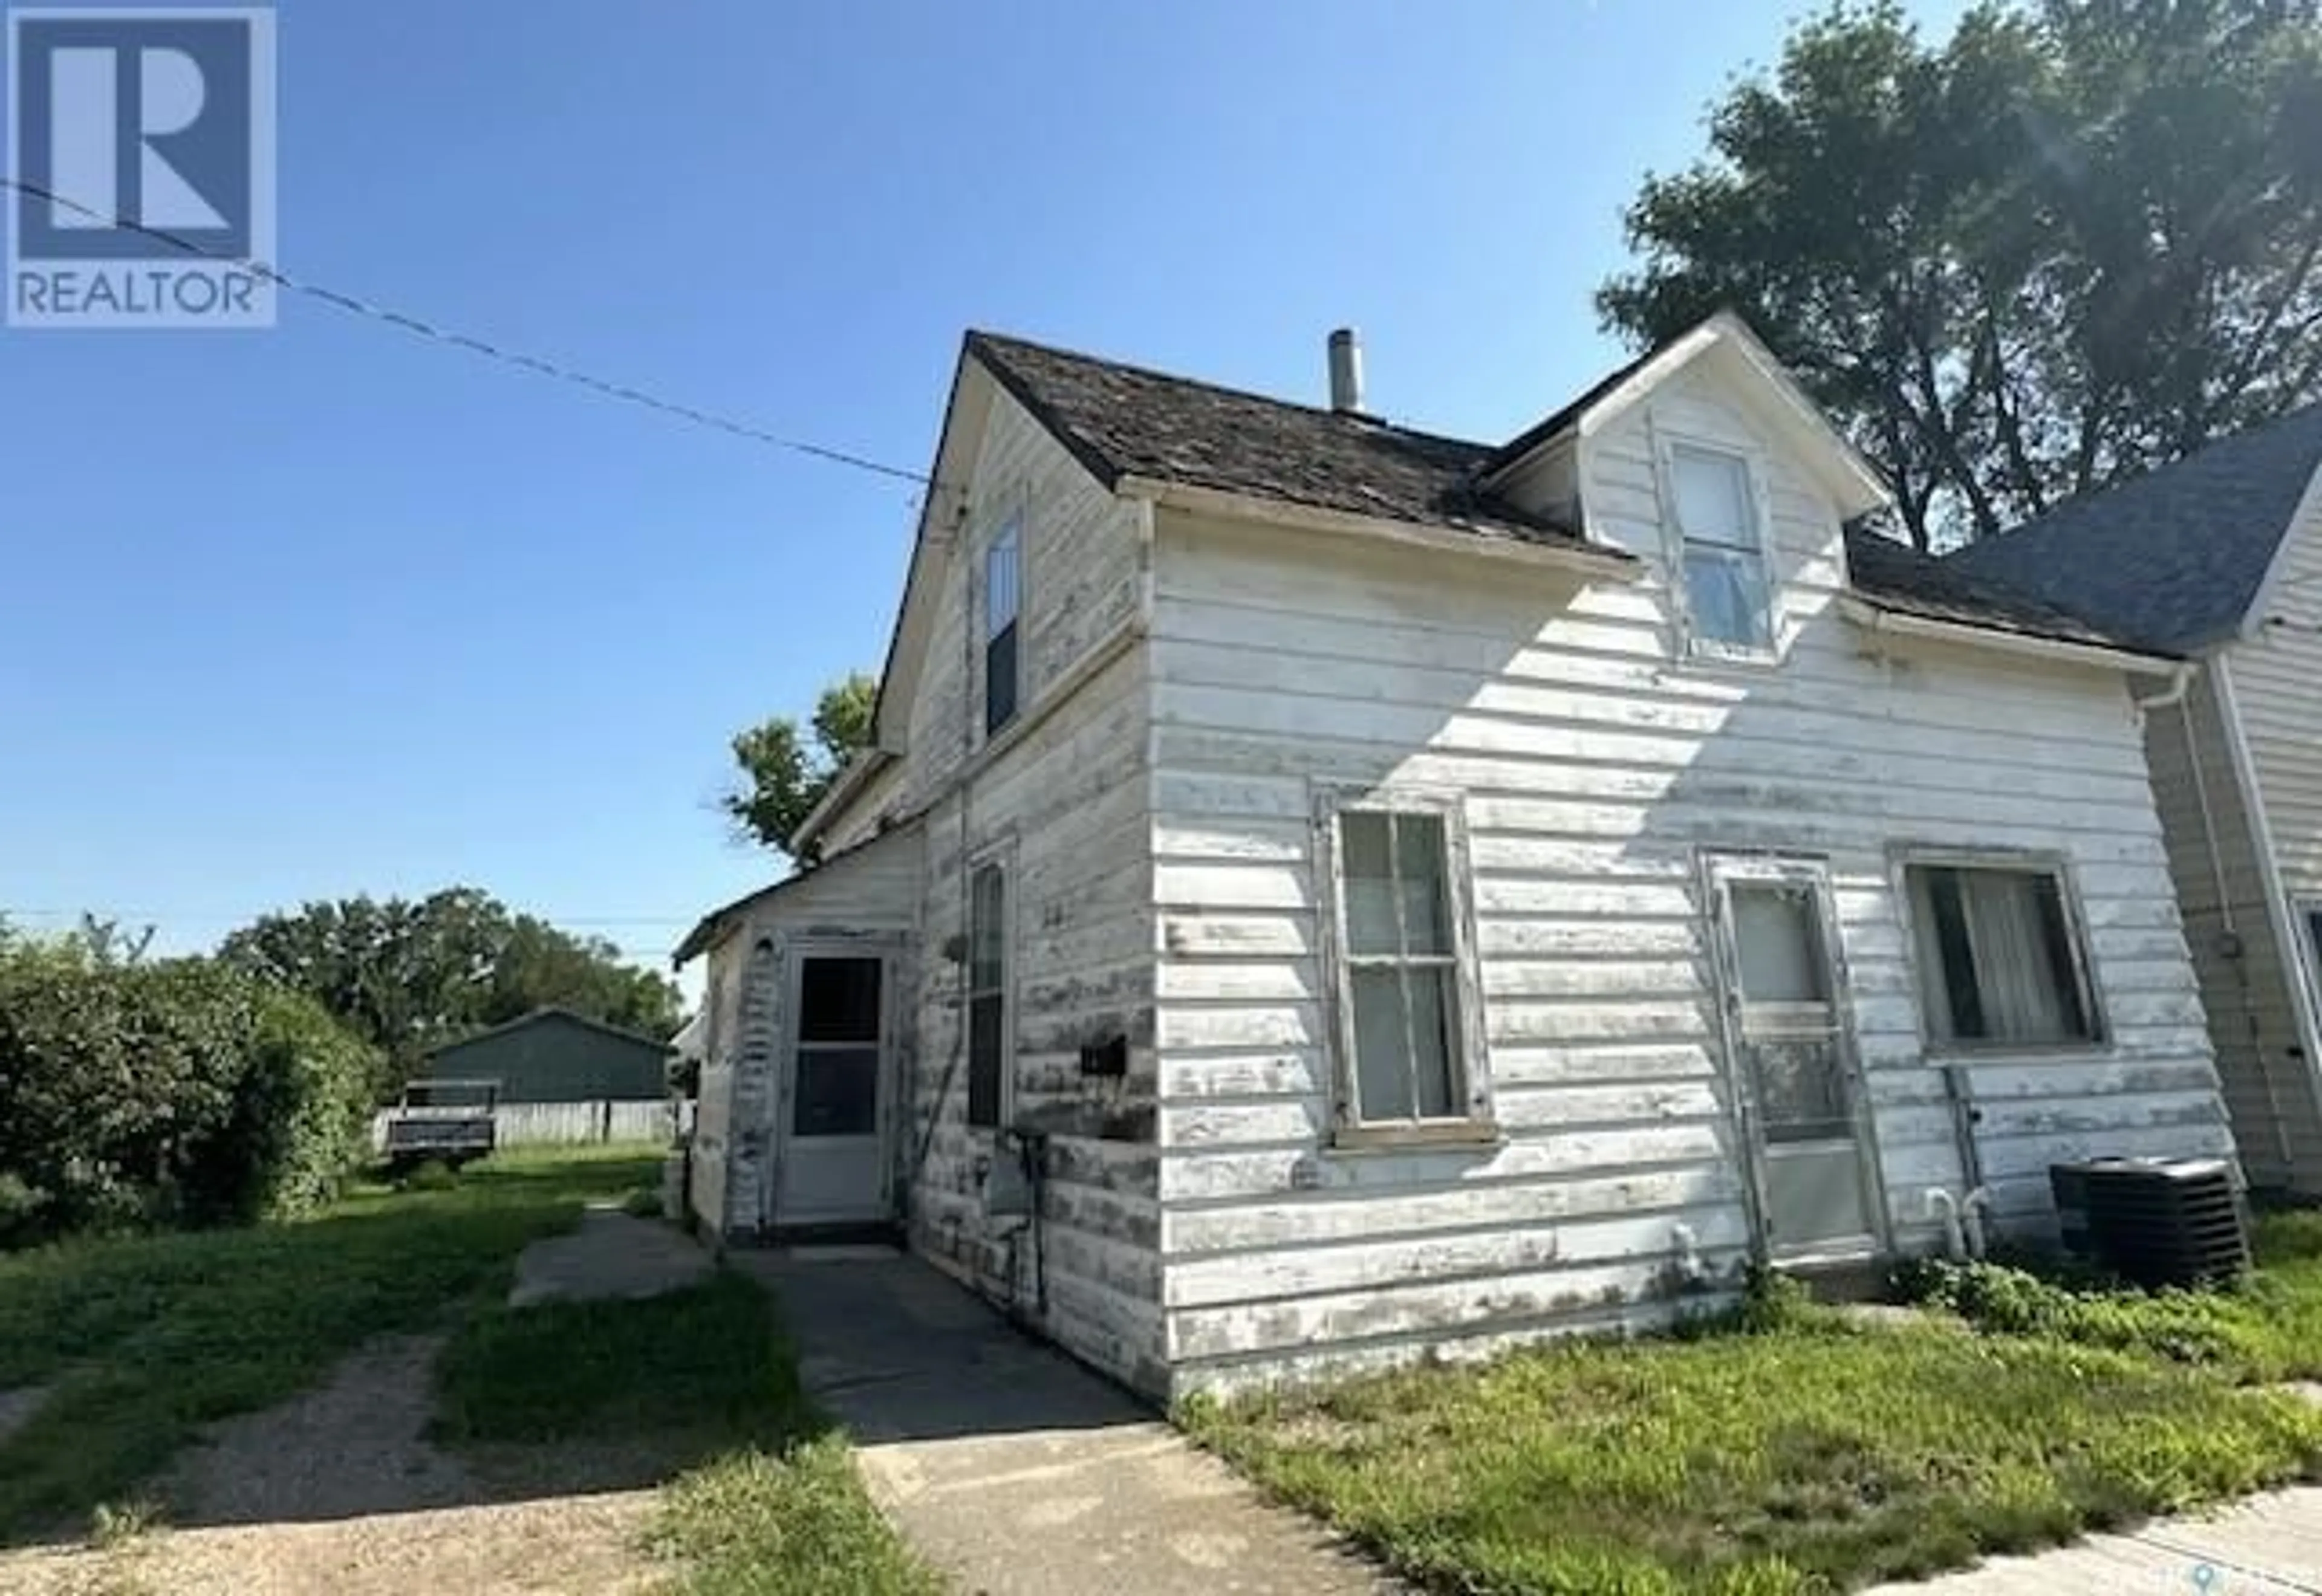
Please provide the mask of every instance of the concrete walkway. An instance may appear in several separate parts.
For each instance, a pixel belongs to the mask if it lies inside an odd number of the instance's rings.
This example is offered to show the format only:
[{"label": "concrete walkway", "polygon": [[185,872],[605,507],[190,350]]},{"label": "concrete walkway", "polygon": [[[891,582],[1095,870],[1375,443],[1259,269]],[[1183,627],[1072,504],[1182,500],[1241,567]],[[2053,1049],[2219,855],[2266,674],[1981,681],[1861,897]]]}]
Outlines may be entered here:
[{"label": "concrete walkway", "polygon": [[973,1596],[1083,1596],[1094,1591],[1161,1596],[1339,1596],[1402,1591],[1301,1517],[1266,1505],[1251,1488],[1118,1389],[1015,1331],[983,1303],[921,1262],[877,1247],[729,1254],[730,1262],[773,1287],[799,1348],[806,1388],[851,1433],[870,1490],[917,1550]]},{"label": "concrete walkway", "polygon": [[529,1245],[520,1256],[507,1301],[512,1308],[553,1301],[648,1298],[692,1286],[708,1278],[715,1262],[698,1243],[671,1224],[633,1217],[612,1207],[590,1206],[571,1232]]},{"label": "concrete walkway", "polygon": [[1880,1586],[1867,1596],[2322,1596],[2322,1488],[2301,1487],[2248,1500],[2208,1517],[2160,1520],[2129,1535],[2097,1535],[2068,1546],[2041,1554],[1993,1559],[1973,1570],[1924,1582]]}]

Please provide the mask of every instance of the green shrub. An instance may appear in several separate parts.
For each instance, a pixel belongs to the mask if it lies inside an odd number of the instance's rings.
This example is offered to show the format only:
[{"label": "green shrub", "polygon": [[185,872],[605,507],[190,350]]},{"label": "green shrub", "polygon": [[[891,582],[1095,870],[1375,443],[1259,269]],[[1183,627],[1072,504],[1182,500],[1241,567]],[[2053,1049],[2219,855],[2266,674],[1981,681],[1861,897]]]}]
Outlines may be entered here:
[{"label": "green shrub", "polygon": [[118,962],[76,944],[0,944],[0,1245],[23,1245],[71,1233],[226,1223],[309,1210],[330,1195],[363,1147],[372,1054],[315,1007],[206,959]]},{"label": "green shrub", "polygon": [[1994,1334],[2035,1336],[2159,1355],[2179,1363],[2237,1369],[2262,1366],[2267,1360],[2265,1325],[2251,1301],[2234,1290],[2139,1290],[2059,1283],[2023,1269],[1993,1263],[1921,1260],[1898,1269],[1896,1284],[1905,1299],[1954,1313],[1978,1328]]}]

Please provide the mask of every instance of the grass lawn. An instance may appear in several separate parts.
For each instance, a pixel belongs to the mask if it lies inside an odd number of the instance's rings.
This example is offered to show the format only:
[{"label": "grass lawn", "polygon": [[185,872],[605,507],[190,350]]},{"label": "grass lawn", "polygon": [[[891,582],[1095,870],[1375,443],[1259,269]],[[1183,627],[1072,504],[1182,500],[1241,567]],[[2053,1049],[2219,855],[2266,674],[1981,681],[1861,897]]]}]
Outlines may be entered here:
[{"label": "grass lawn", "polygon": [[452,1309],[502,1289],[516,1255],[529,1241],[571,1226],[586,1199],[617,1199],[659,1178],[658,1149],[616,1147],[512,1153],[472,1167],[446,1190],[361,1187],[323,1217],[282,1226],[67,1244],[0,1257],[0,1391],[35,1385],[50,1389],[31,1420],[0,1446],[0,1540],[85,1514],[135,1489],[209,1421],[271,1405],[319,1381],[337,1360],[379,1332],[433,1327]]},{"label": "grass lawn", "polygon": [[1674,1340],[1552,1345],[1478,1367],[1405,1372],[1304,1394],[1189,1405],[1182,1418],[1194,1434],[1284,1499],[1324,1517],[1425,1586],[1467,1595],[1783,1596],[1924,1574],[1997,1551],[2032,1549],[2085,1531],[2322,1473],[2322,1415],[2291,1395],[2243,1389],[2236,1381],[2305,1369],[2322,1351],[2307,1335],[2322,1306],[2322,1227],[2271,1227],[2264,1278],[2221,1309],[2237,1327],[2235,1354],[2186,1359],[2151,1320],[2144,1335],[2098,1335],[2093,1327],[2136,1312],[2116,1303],[2034,1334],[1940,1320],[1875,1328],[1785,1300],[1726,1332]]},{"label": "grass lawn", "polygon": [[933,1596],[940,1582],[910,1555],[866,1496],[845,1445],[807,1400],[770,1300],[755,1284],[724,1272],[698,1288],[645,1300],[491,1309],[471,1318],[447,1348],[438,1368],[437,1434],[447,1442],[553,1445],[606,1441],[675,1446],[702,1459],[666,1486],[652,1543],[673,1565],[676,1590],[700,1596]]}]

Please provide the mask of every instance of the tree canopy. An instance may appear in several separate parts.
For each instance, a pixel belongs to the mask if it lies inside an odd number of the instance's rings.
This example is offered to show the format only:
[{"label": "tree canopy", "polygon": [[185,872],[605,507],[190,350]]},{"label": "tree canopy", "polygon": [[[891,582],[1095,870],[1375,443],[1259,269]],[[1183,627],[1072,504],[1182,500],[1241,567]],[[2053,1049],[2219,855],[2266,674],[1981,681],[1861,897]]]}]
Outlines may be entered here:
[{"label": "tree canopy", "polygon": [[1921,547],[1988,534],[2312,399],[2322,388],[2322,45],[2316,0],[2048,0],[2023,8],[1984,0],[1943,44],[1929,44],[1895,4],[1839,4],[1796,30],[1771,74],[1738,83],[1708,114],[1708,156],[1684,172],[1649,177],[1625,219],[1637,265],[1600,289],[1606,324],[1646,345],[1668,339],[1721,306],[1739,309],[1890,479],[1905,529]]},{"label": "tree canopy", "polygon": [[218,950],[221,960],[310,998],[389,1061],[382,1091],[399,1086],[428,1048],[550,1004],[651,1036],[668,1036],[682,1017],[680,993],[668,979],[625,962],[617,947],[599,937],[575,935],[531,915],[514,912],[484,891],[460,886],[416,900],[361,897],[309,903],[294,911],[269,915],[228,936]]},{"label": "tree canopy", "polygon": [[721,798],[720,805],[740,835],[810,863],[817,850],[793,848],[791,840],[852,756],[870,744],[878,686],[875,677],[856,671],[824,688],[807,729],[791,716],[775,716],[735,735],[730,748],[740,772],[736,785]]}]

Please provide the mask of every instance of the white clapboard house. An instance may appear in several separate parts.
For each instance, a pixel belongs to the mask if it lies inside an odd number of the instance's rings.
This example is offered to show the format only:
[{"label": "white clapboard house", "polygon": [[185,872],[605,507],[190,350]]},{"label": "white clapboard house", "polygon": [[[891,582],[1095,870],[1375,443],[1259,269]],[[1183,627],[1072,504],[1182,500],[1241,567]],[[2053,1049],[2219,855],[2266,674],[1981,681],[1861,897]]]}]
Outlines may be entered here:
[{"label": "white clapboard house", "polygon": [[2146,716],[2146,744],[2176,881],[2233,1126],[2252,1184],[2322,1195],[2322,406],[2309,406],[2119,487],[2070,501],[2025,526],[1950,556],[1946,566],[2035,597],[2152,651],[2180,654],[2190,661],[2183,690]]},{"label": "white clapboard house", "polygon": [[2052,1228],[2046,1167],[2071,1155],[2233,1153],[2139,731],[2175,660],[1846,526],[1883,504],[1882,484],[1738,320],[1716,317],[1503,443],[1433,436],[1366,414],[1351,339],[1333,339],[1330,407],[1289,403],[980,333],[964,341],[885,670],[874,742],[805,827],[822,865],[705,917],[681,956],[708,955],[710,1011],[692,1199],[707,1224],[736,1239],[882,1225],[1079,1356],[1154,1395],[1568,1330],[1645,1324],[1732,1286],[1753,1255],[1797,1271],[1848,1270],[1988,1227]]}]

